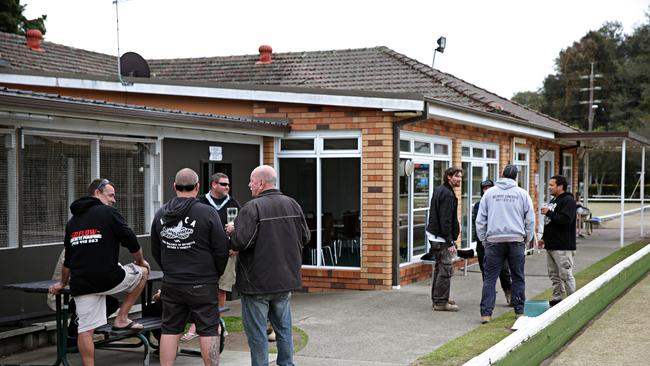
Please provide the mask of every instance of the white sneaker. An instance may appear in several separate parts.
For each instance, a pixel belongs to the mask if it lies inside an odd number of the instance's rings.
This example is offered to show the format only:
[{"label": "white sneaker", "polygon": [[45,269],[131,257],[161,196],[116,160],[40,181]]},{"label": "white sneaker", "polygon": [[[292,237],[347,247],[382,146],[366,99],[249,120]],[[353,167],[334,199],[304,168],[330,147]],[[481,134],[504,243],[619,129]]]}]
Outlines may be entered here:
[{"label": "white sneaker", "polygon": [[276,340],[276,335],[274,331],[270,332],[272,333],[269,333],[267,337],[268,337],[268,341],[273,342],[277,341]]}]

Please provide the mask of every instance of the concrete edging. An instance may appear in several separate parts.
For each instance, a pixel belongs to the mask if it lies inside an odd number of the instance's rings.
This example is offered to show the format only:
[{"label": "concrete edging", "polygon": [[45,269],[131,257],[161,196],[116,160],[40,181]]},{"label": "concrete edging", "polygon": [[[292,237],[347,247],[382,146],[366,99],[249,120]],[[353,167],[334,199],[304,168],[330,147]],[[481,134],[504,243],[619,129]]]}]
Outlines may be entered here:
[{"label": "concrete edging", "polygon": [[562,347],[586,324],[604,309],[615,299],[650,270],[650,243],[613,267],[540,316],[535,318],[529,327],[517,331],[465,364],[471,366],[499,364],[506,365],[539,364]]}]

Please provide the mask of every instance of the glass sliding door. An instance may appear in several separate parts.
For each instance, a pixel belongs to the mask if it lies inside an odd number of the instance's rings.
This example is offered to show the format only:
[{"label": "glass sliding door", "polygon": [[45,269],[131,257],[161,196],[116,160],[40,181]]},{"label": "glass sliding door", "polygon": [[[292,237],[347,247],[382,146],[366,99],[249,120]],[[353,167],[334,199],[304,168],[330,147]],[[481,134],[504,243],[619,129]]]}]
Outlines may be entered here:
[{"label": "glass sliding door", "polygon": [[303,264],[313,265],[317,264],[316,248],[317,238],[316,205],[316,158],[284,158],[279,160],[279,168],[278,173],[282,180],[282,185],[281,189],[284,194],[293,198],[299,203],[303,210],[308,225],[311,232],[311,238],[303,253]]},{"label": "glass sliding door", "polygon": [[[326,265],[334,265],[344,267],[360,267],[360,158],[322,158],[321,163],[321,246]],[[333,253],[331,258],[329,252]]]},{"label": "glass sliding door", "polygon": [[487,178],[496,181],[498,174],[498,146],[496,145],[473,142],[463,142],[462,151],[462,166],[464,173],[461,185],[461,199],[462,203],[461,212],[461,248],[474,248],[476,240],[475,227],[473,217],[473,206],[481,200],[481,192],[480,183]]},{"label": "glass sliding door", "polygon": [[431,191],[430,186],[431,178],[430,163],[414,163],[413,176],[414,181],[413,198],[413,209],[412,213],[413,217],[413,256],[421,255],[425,253],[427,249],[426,228],[428,217],[430,193]]},{"label": "glass sliding door", "polygon": [[399,222],[400,264],[412,261],[429,251],[428,241],[426,237],[426,229],[428,222],[431,196],[434,189],[442,184],[444,172],[450,165],[451,157],[451,141],[417,133],[403,132],[400,144],[401,155],[399,173]]},{"label": "glass sliding door", "polygon": [[361,267],[361,143],[358,134],[340,133],[294,133],[291,137],[280,139],[277,146],[279,186],[283,193],[293,198],[301,205],[311,232],[311,238],[303,253],[303,265],[338,267]]},{"label": "glass sliding door", "polygon": [[400,159],[399,176],[399,210],[398,219],[399,241],[399,248],[400,264],[409,261],[409,220],[411,209],[410,191],[411,185],[410,180],[411,176],[410,167],[412,167],[412,161],[407,159]]}]

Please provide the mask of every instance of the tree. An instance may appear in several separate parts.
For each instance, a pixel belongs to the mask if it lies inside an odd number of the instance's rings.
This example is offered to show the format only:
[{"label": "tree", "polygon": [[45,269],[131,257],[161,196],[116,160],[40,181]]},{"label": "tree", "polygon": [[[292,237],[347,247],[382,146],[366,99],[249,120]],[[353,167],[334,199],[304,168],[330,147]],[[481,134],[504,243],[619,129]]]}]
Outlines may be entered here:
[{"label": "tree", "polygon": [[511,99],[516,102],[520,104],[530,108],[538,111],[542,110],[544,103],[544,96],[542,92],[538,90],[539,91],[533,91],[519,92],[514,95]]},{"label": "tree", "polygon": [[44,35],[46,31],[45,25],[46,15],[42,15],[41,17],[29,20],[24,17],[22,13],[23,13],[27,5],[21,5],[19,0],[0,0],[0,31],[8,33],[20,34],[24,34],[27,29],[39,29]]}]

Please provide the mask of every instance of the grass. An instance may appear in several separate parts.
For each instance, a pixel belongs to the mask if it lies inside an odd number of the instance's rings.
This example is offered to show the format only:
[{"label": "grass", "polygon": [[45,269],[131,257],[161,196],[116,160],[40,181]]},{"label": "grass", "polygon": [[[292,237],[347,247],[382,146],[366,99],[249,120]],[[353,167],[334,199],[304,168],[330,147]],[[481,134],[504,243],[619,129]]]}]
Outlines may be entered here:
[{"label": "grass", "polygon": [[[512,333],[510,327],[515,321],[514,311],[510,311],[477,328],[449,342],[413,363],[414,366],[437,365],[461,365],[480,354]],[[577,288],[580,288],[623,260],[642,248],[647,244],[647,240],[641,240],[620,249],[590,266],[575,275]],[[550,288],[533,299],[548,299],[553,292]]]}]

